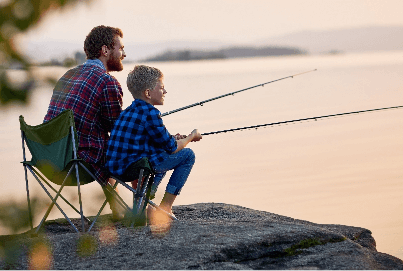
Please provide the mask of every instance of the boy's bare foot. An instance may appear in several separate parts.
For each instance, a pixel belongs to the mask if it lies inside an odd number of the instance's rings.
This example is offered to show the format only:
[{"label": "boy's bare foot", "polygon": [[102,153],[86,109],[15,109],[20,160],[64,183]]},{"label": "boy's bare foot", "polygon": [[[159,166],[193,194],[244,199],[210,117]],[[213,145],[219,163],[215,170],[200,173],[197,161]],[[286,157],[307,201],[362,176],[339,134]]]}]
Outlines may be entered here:
[{"label": "boy's bare foot", "polygon": [[164,212],[160,210],[153,208],[155,210],[146,213],[150,216],[148,216],[148,221],[150,229],[152,234],[158,237],[163,237],[170,230],[171,224],[172,219]]}]

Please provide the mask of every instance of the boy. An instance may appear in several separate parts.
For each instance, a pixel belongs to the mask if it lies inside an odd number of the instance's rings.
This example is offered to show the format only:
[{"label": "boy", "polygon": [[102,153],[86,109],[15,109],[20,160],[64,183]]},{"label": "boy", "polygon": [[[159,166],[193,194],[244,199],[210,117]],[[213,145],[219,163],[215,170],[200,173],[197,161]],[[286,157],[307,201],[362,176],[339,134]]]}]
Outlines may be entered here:
[{"label": "boy", "polygon": [[159,69],[142,65],[137,65],[129,74],[127,80],[127,86],[134,99],[133,103],[121,113],[112,130],[108,144],[107,153],[107,161],[106,166],[112,174],[120,177],[126,181],[135,181],[136,176],[130,176],[130,165],[143,157],[147,157],[156,173],[153,186],[153,193],[155,193],[156,189],[168,170],[174,170],[171,176],[163,198],[159,207],[172,214],[172,206],[175,199],[179,194],[189,175],[195,161],[195,156],[193,150],[184,147],[191,141],[199,141],[202,137],[197,129],[193,130],[190,135],[186,136],[176,135],[175,137],[170,134],[165,127],[162,120],[160,111],[155,106],[164,104],[164,97],[167,92],[164,87],[163,78],[163,74]]}]

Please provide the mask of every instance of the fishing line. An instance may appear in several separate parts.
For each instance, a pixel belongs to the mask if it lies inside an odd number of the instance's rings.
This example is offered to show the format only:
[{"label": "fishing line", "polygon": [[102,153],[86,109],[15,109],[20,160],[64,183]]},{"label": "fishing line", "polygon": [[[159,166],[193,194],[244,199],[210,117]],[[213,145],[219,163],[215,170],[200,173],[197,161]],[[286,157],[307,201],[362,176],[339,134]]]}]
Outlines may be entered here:
[{"label": "fishing line", "polygon": [[199,102],[183,107],[162,114],[161,116],[163,117],[180,111],[194,107],[199,105],[202,106],[206,103],[209,102],[222,98],[229,96],[248,90],[258,87],[262,87],[265,85],[279,81],[297,76],[315,71],[318,69],[313,69],[315,70],[312,70],[296,74],[285,77],[267,82],[243,89],[233,92],[232,92],[222,95],[212,98]]},{"label": "fishing line", "polygon": [[202,136],[216,134],[224,133],[228,132],[239,131],[249,129],[257,129],[262,127],[271,126],[281,125],[284,124],[301,122],[305,121],[309,121],[328,118],[356,114],[366,113],[370,112],[388,110],[395,109],[399,109],[403,108],[403,104],[402,106],[387,107],[383,108],[372,109],[357,111],[342,113],[327,115],[322,116],[305,118],[292,120],[277,122],[265,124],[250,126],[246,127],[236,128],[218,131],[213,132],[203,133],[201,134]]}]

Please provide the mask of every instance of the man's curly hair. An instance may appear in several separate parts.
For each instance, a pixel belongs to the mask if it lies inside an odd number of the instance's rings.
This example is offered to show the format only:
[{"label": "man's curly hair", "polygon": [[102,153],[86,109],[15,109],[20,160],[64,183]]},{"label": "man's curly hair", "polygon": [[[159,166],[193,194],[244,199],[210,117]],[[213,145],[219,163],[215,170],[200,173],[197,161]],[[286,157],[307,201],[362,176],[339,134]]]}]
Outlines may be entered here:
[{"label": "man's curly hair", "polygon": [[163,74],[160,70],[156,68],[143,65],[136,65],[132,71],[128,74],[127,81],[127,86],[133,97],[136,99],[141,97],[141,94],[144,90],[149,89],[151,90],[155,88],[159,80],[159,79],[163,78]]},{"label": "man's curly hair", "polygon": [[110,49],[114,49],[114,39],[117,35],[123,38],[123,34],[122,30],[118,28],[101,25],[93,28],[90,33],[86,37],[84,44],[84,50],[88,59],[98,59],[101,55],[101,50],[103,45],[106,45]]}]

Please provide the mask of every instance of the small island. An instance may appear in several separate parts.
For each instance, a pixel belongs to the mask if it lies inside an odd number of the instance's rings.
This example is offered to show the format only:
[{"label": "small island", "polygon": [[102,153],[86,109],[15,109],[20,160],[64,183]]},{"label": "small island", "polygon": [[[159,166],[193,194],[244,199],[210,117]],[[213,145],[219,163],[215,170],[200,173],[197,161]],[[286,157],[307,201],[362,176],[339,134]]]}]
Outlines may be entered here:
[{"label": "small island", "polygon": [[[234,46],[215,50],[182,49],[174,50],[168,49],[161,53],[139,60],[141,62],[157,62],[180,61],[206,60],[217,59],[225,59],[240,58],[257,57],[276,56],[299,55],[308,55],[307,51],[298,48],[290,47],[278,47],[274,46],[256,47],[238,47]],[[86,55],[82,52],[76,51],[72,56],[68,56],[61,60],[53,59],[47,61],[34,64],[37,66],[60,66],[68,68],[82,64],[86,61]],[[19,69],[23,68],[17,65],[9,68],[15,69]],[[130,60],[124,60],[123,62],[133,62]]]},{"label": "small island", "polygon": [[211,59],[222,59],[237,58],[256,57],[273,56],[296,55],[300,55],[307,54],[307,52],[303,50],[298,48],[288,47],[277,47],[267,46],[265,47],[232,47],[216,50],[192,50],[188,49],[180,50],[167,50],[162,53],[142,60],[142,62],[176,61],[204,60]]}]

